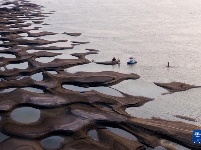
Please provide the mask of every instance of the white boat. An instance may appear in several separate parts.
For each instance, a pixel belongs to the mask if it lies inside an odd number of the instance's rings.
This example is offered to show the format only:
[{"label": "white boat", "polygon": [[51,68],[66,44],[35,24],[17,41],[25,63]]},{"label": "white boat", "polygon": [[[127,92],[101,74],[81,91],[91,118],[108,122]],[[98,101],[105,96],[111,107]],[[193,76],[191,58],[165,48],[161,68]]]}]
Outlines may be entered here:
[{"label": "white boat", "polygon": [[136,58],[130,57],[128,62],[127,63],[128,65],[135,64],[138,62],[134,59]]}]

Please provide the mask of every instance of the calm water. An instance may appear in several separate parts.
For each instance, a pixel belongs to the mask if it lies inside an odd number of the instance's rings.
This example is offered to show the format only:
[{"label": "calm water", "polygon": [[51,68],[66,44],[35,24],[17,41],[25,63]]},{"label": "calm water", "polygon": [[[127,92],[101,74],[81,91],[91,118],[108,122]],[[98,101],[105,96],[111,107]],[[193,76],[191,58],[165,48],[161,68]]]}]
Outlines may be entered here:
[{"label": "calm water", "polygon": [[14,121],[22,123],[33,123],[37,121],[38,119],[39,121],[40,115],[40,111],[41,110],[30,107],[19,107],[21,108],[17,108],[11,112],[11,117]]},{"label": "calm water", "polygon": [[[196,124],[201,124],[200,110],[201,102],[201,89],[195,89],[170,95],[161,96],[162,93],[167,91],[154,85],[153,82],[165,82],[178,81],[192,84],[201,85],[201,78],[200,74],[201,70],[201,17],[200,0],[134,0],[86,0],[82,1],[78,0],[70,0],[66,1],[60,0],[32,0],[32,1],[45,6],[44,10],[47,12],[54,9],[57,12],[45,19],[45,23],[52,24],[39,30],[44,31],[50,31],[60,33],[53,36],[46,36],[45,39],[53,40],[64,39],[70,40],[60,46],[70,46],[71,40],[82,41],[89,41],[90,44],[77,46],[70,52],[78,52],[82,51],[86,48],[93,48],[101,50],[100,54],[87,56],[90,60],[101,61],[111,60],[113,56],[121,59],[121,66],[110,66],[96,65],[93,63],[75,67],[65,70],[70,72],[85,71],[100,71],[109,70],[127,73],[136,73],[141,75],[141,79],[134,81],[128,80],[114,86],[116,88],[130,94],[148,96],[156,99],[139,108],[130,108],[126,110],[134,116],[148,118],[154,116],[175,120],[186,121],[173,117],[173,115],[184,115],[198,119]],[[134,56],[138,62],[135,66],[127,66],[126,62],[129,56]],[[72,37],[62,34],[64,32],[80,32],[83,34],[79,37]],[[170,62],[171,67],[168,69],[166,68],[167,62]],[[62,57],[68,53],[65,50]],[[33,25],[37,27],[42,25]]]},{"label": "calm water", "polygon": [[[47,0],[41,1],[37,0],[36,2],[46,6],[48,10],[56,10],[56,13],[47,18],[45,21],[53,25],[45,26],[40,30],[45,30],[47,29],[56,32],[79,32],[83,33],[81,37],[74,38],[60,34],[50,37],[52,38],[57,37],[61,38],[74,39],[84,41],[90,41],[91,43],[86,45],[78,46],[74,49],[77,50],[87,48],[93,48],[100,49],[101,53],[98,55],[92,55],[88,57],[97,61],[110,60],[113,56],[120,57],[122,64],[120,70],[124,72],[135,72],[143,76],[146,80],[151,82],[156,81],[168,82],[173,80],[186,82],[194,84],[201,84],[200,76],[199,74],[201,65],[200,52],[199,50],[201,46],[201,25],[200,27],[201,11],[199,8],[201,1],[197,0],[186,0],[182,1],[176,0],[167,0],[163,1],[159,0],[127,0],[123,1],[117,0],[88,0],[82,1],[76,0],[60,1]],[[137,59],[138,63],[134,68],[127,67],[126,63],[128,56],[133,56]],[[169,69],[165,68],[166,67],[168,60],[173,67]]]},{"label": "calm water", "polygon": [[49,137],[45,139],[42,140],[41,143],[44,149],[59,149],[62,145],[63,140],[64,142],[64,138],[59,136],[53,136]]}]

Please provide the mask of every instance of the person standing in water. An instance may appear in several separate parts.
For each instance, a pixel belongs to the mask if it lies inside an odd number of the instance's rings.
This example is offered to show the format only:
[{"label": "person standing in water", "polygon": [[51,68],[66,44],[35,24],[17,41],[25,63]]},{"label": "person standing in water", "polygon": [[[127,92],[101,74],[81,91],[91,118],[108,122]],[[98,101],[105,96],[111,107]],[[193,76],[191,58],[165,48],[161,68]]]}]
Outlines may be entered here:
[{"label": "person standing in water", "polygon": [[112,61],[116,61],[116,59],[117,58],[113,57]]}]

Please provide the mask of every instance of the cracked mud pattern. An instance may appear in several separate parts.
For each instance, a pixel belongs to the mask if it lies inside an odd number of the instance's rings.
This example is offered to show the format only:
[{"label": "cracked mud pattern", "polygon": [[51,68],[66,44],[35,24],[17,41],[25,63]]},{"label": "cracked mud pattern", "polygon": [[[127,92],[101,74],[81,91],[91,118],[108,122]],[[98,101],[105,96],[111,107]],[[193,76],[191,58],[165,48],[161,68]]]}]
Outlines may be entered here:
[{"label": "cracked mud pattern", "polygon": [[[136,74],[124,74],[116,72],[107,71],[101,72],[78,72],[73,74],[64,71],[64,69],[75,66],[91,63],[85,56],[92,54],[98,54],[99,51],[95,49],[86,49],[86,53],[76,53],[70,54],[78,58],[72,59],[61,59],[57,58],[52,61],[47,63],[36,62],[36,58],[45,57],[53,57],[59,55],[56,51],[59,50],[67,51],[77,45],[90,43],[89,42],[71,41],[71,47],[58,47],[54,46],[44,47],[48,44],[60,42],[66,42],[69,40],[58,40],[54,41],[44,40],[43,36],[59,34],[47,31],[43,32],[30,32],[33,30],[39,30],[39,28],[25,29],[25,27],[29,27],[33,24],[49,25],[43,20],[47,15],[51,15],[55,11],[46,12],[42,12],[42,6],[37,5],[25,0],[19,0],[10,2],[5,1],[1,3],[0,14],[0,48],[1,46],[0,54],[8,54],[16,56],[11,58],[0,57],[0,113],[1,117],[0,122],[0,135],[3,140],[0,141],[0,149],[7,150],[42,150],[46,149],[75,150],[104,150],[142,150],[148,148],[153,148],[161,146],[171,150],[171,141],[192,149],[200,149],[199,145],[192,144],[192,131],[201,127],[181,122],[163,120],[158,118],[146,119],[132,117],[125,112],[125,109],[129,107],[139,107],[148,102],[154,100],[150,98],[130,95],[121,92],[123,97],[112,96],[93,91],[79,92],[65,89],[61,86],[65,84],[85,87],[110,86],[119,83],[124,80],[131,79],[135,80],[141,77]],[[25,123],[15,120],[11,117],[11,113],[16,109],[21,107],[31,107],[40,110],[40,114],[39,119],[34,122],[29,123]],[[120,129],[127,133],[131,134],[137,138],[136,142],[126,138],[119,133],[115,133],[109,130],[109,127]],[[29,65],[24,69],[17,68],[9,69],[7,66],[11,64],[19,64],[26,63]],[[43,77],[42,81],[33,80],[30,76],[41,72]],[[81,33],[69,33],[65,32],[67,39],[69,35],[76,37],[81,35]],[[20,36],[21,32],[27,34],[27,37],[33,37],[36,39],[30,40],[26,39],[26,37]],[[88,134],[93,130],[97,135],[97,140]],[[166,86],[171,93],[178,89],[170,86]],[[27,91],[28,87],[42,91],[38,93],[33,91]],[[188,86],[182,87],[181,91],[192,88]],[[28,53],[27,50],[38,50],[33,53]],[[104,62],[101,64],[112,64],[109,62]],[[55,70],[56,74],[48,73]],[[169,141],[165,145],[163,141]],[[31,23],[26,22],[31,19]],[[164,87],[162,84],[156,84]],[[11,8],[6,6],[12,5]]]}]

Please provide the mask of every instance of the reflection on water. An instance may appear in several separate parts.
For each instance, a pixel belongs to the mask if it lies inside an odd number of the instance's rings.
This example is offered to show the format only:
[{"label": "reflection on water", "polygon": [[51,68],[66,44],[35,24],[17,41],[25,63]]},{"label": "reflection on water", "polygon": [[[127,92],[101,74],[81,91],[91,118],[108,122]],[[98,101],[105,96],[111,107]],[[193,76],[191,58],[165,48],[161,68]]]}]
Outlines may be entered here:
[{"label": "reflection on water", "polygon": [[30,77],[31,76],[18,76],[17,75],[16,80],[22,80],[22,79]]},{"label": "reflection on water", "polygon": [[55,71],[47,71],[48,73],[53,74],[59,74]]},{"label": "reflection on water", "polygon": [[[131,115],[137,117],[148,118],[155,117],[159,117],[165,119],[177,121],[187,122],[187,123],[199,125],[201,124],[201,115],[200,117],[201,112],[200,107],[201,107],[200,100],[201,94],[200,89],[192,89],[187,91],[181,92],[177,92],[172,94],[162,95],[156,98],[155,100],[148,103],[140,107],[130,108],[126,109],[127,112]],[[186,116],[196,119],[197,122],[194,122],[174,117],[175,114]]]},{"label": "reflection on water", "polygon": [[106,71],[110,71],[121,72],[120,69],[121,68],[117,65],[111,65],[113,66],[107,65],[101,65],[93,63],[89,63],[91,64],[86,64],[79,66],[72,67],[64,70],[71,73],[75,73],[79,71],[88,72],[97,72]]},{"label": "reflection on water", "polygon": [[0,57],[9,58],[16,58],[16,56],[11,54],[6,54],[0,53]]},{"label": "reflection on water", "polygon": [[6,8],[10,9],[14,8],[15,5],[14,4],[10,4],[8,5],[4,5],[0,6],[0,8]]},{"label": "reflection on water", "polygon": [[[130,140],[137,141],[137,138],[133,135],[128,132],[118,128],[108,127],[107,128],[107,129],[116,134],[122,137]],[[88,133],[88,135],[92,137],[95,141],[99,141],[98,135],[96,130],[90,130]]]},{"label": "reflection on water", "polygon": [[1,91],[0,92],[1,93],[7,93],[15,90],[17,88],[7,88],[9,89],[5,89]]},{"label": "reflection on water", "polygon": [[51,137],[44,139],[41,141],[42,146],[46,149],[57,149],[61,147],[62,143],[64,140],[64,138],[59,136],[51,136]]},{"label": "reflection on water", "polygon": [[71,42],[67,41],[68,42],[60,42],[49,44],[48,44],[42,47],[56,46],[61,47],[71,47]]},{"label": "reflection on water", "polygon": [[161,96],[161,94],[166,92],[168,91],[150,82],[145,81],[142,79],[138,79],[136,80],[127,80],[123,81],[120,83],[116,85],[113,85],[112,87],[128,94],[138,96],[143,96],[152,98],[156,98],[160,96]]},{"label": "reflection on water", "polygon": [[23,89],[31,92],[40,93],[44,93],[43,90],[37,88],[27,87],[25,88],[21,88]]},{"label": "reflection on water", "polygon": [[1,47],[0,46],[0,50],[4,50],[9,48]]},{"label": "reflection on water", "polygon": [[19,35],[25,37],[29,36],[28,35],[27,33],[21,33],[17,35]]},{"label": "reflection on water", "polygon": [[39,121],[40,115],[40,111],[41,110],[30,107],[20,107],[22,108],[18,108],[12,111],[11,113],[11,117],[14,121],[22,123],[32,123],[37,121],[38,119]]},{"label": "reflection on water", "polygon": [[37,81],[42,81],[43,80],[43,76],[41,71],[40,73],[37,73],[31,76],[31,78]]},{"label": "reflection on water", "polygon": [[176,143],[166,140],[162,139],[161,142],[160,142],[162,146],[167,148],[168,149],[173,149],[186,150],[190,150],[190,149]]},{"label": "reflection on water", "polygon": [[15,69],[13,68],[22,69],[26,69],[28,66],[28,62],[23,62],[25,63],[14,64],[10,64],[6,66],[8,70],[9,69]]},{"label": "reflection on water", "polygon": [[67,84],[63,85],[63,88],[75,91],[81,91],[79,92],[94,90],[101,93],[113,96],[122,97],[124,96],[119,92],[118,91],[108,87],[98,86],[100,87],[91,87],[87,88],[71,85],[65,85]]},{"label": "reflection on water", "polygon": [[120,136],[130,140],[137,141],[137,138],[135,136],[128,132],[118,128],[107,127],[110,131]]},{"label": "reflection on water", "polygon": [[9,138],[9,136],[7,136],[0,132],[0,143]]},{"label": "reflection on water", "polygon": [[95,141],[99,141],[98,135],[96,130],[90,130],[88,133],[88,135],[92,137]]},{"label": "reflection on water", "polygon": [[167,150],[167,149],[161,146],[157,146],[159,147],[154,148],[154,150]]}]

